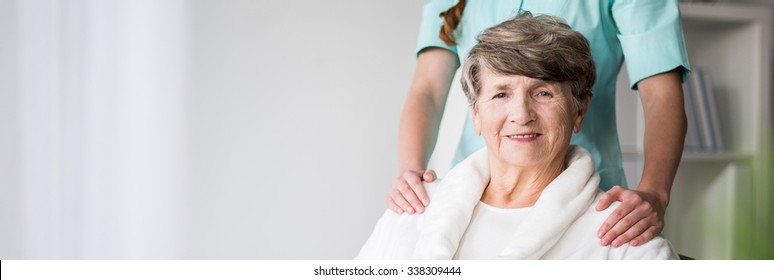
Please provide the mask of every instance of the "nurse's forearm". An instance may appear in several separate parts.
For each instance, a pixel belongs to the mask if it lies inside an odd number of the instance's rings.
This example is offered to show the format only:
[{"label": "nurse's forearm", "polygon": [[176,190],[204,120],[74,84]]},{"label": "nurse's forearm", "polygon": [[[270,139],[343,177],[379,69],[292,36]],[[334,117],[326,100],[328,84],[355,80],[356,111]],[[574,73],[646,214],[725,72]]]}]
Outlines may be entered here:
[{"label": "nurse's forearm", "polygon": [[671,189],[682,154],[687,125],[679,71],[671,71],[644,79],[638,83],[641,98],[643,105],[645,121],[644,142],[644,166],[642,178],[637,190],[647,192],[656,195],[665,208],[668,204]]},{"label": "nurse's forearm", "polygon": [[440,100],[437,101],[427,97],[420,96],[410,97],[407,100],[401,117],[400,124],[398,144],[399,154],[399,175],[408,170],[418,170],[425,169],[436,142],[439,128],[444,109],[444,105],[439,105]]},{"label": "nurse's forearm", "polygon": [[430,48],[421,52],[418,59],[414,76],[401,116],[398,141],[399,163],[399,175],[408,170],[416,170],[425,169],[430,156],[434,148],[450,87],[459,63],[455,54],[447,50],[435,48]]}]

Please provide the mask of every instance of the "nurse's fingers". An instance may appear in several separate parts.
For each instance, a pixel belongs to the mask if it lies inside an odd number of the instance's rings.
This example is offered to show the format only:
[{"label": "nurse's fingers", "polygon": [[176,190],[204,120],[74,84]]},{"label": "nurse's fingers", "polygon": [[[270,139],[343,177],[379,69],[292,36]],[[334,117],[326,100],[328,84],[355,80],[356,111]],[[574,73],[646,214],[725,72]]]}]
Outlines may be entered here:
[{"label": "nurse's fingers", "polygon": [[[394,211],[399,214],[407,213],[412,214],[414,213],[414,209],[406,199],[405,199],[400,191],[397,187],[393,186],[393,187],[390,191],[388,198],[388,207]],[[395,208],[397,208],[397,212]]]},{"label": "nurse's fingers", "polygon": [[413,170],[406,170],[399,179],[403,179],[407,184],[409,188],[399,188],[404,197],[413,207],[417,213],[423,213],[424,211],[425,204],[423,200],[427,200],[427,195],[424,188],[423,182],[423,178],[424,170],[415,171]]},{"label": "nurse's fingers", "polygon": [[648,234],[644,235],[642,239],[637,241],[636,246],[649,240],[663,229],[663,215],[664,209],[661,205],[656,197],[646,192],[635,191],[621,188],[614,188],[610,194],[613,199],[621,201],[621,203],[607,219],[600,229],[601,239],[601,244],[605,246],[611,244],[615,247],[622,245],[639,236],[643,235],[646,231],[650,231]]},{"label": "nurse's fingers", "polygon": [[431,169],[429,169],[425,171],[423,175],[423,180],[426,182],[433,182],[435,181],[437,177],[435,171]]},{"label": "nurse's fingers", "polygon": [[[429,198],[424,187],[423,182],[434,182],[437,176],[433,170],[422,170],[416,171],[412,170],[408,170],[396,178],[390,191],[389,198],[387,202],[389,208],[398,214],[407,213],[411,214],[416,213],[423,213],[426,207],[429,203]],[[396,208],[401,210],[403,211],[396,211]]]},{"label": "nurse's fingers", "polygon": [[[620,226],[622,233],[616,237],[610,244],[614,247],[619,247],[627,242],[643,233],[648,227],[648,223],[643,219],[638,219],[639,218],[636,212],[631,212],[628,216],[621,220],[617,226],[621,225]],[[631,223],[632,220],[637,220],[634,223]]]},{"label": "nurse's fingers", "polygon": [[[621,200],[621,195],[625,190],[620,186],[616,185],[605,193],[602,196],[596,207],[596,211],[601,211],[607,209],[613,202]],[[615,219],[609,217],[603,225],[599,229],[597,233],[597,237],[601,238],[615,225],[622,216]],[[603,242],[603,245],[608,245]],[[619,216],[622,213],[618,213]]]},{"label": "nurse's fingers", "polygon": [[[600,241],[602,246],[613,245],[614,247],[618,247],[613,241],[621,241],[617,239],[619,236],[627,231],[639,221],[640,217],[636,217],[636,214],[632,212],[627,213],[623,211],[613,211],[613,214],[610,215],[605,222],[606,226],[612,224],[607,232],[602,237]],[[624,206],[623,204],[616,210],[618,210]],[[610,221],[611,219],[615,219],[615,221]]]},{"label": "nurse's fingers", "polygon": [[[423,206],[426,207],[429,205],[430,201],[429,196],[426,191],[424,184],[419,184],[415,186],[412,186],[417,196],[422,203]],[[435,171],[431,169],[427,169],[429,170],[424,171],[422,177],[423,181],[430,183],[435,181],[437,177]]]},{"label": "nurse's fingers", "polygon": [[657,234],[661,232],[661,229],[655,226],[652,226],[646,230],[641,234],[630,241],[630,245],[635,246],[635,247],[644,244],[654,238]]},{"label": "nurse's fingers", "polygon": [[611,245],[617,247],[631,241],[631,246],[638,246],[648,241],[661,231],[663,227],[663,223],[653,205],[653,204],[645,198],[637,200],[635,199],[628,199],[632,201],[639,201],[634,210],[618,223],[624,228],[631,224],[625,232],[615,238]]},{"label": "nurse's fingers", "polygon": [[[404,212],[403,208],[397,203],[394,201],[391,195],[389,195],[388,194],[387,199],[388,208],[392,211],[398,214],[403,214]],[[406,204],[408,203],[406,202],[405,202]]]},{"label": "nurse's fingers", "polygon": [[597,235],[601,238],[601,244],[604,246],[610,245],[618,236],[626,231],[643,217],[637,215],[637,213],[630,215],[640,204],[641,206],[642,199],[632,191],[614,187],[611,191],[614,199],[622,202],[606,220],[600,228]]},{"label": "nurse's fingers", "polygon": [[607,208],[615,201],[620,201],[620,196],[625,189],[618,185],[617,185],[612,188],[603,194],[598,203],[596,207],[596,211],[601,211]]}]

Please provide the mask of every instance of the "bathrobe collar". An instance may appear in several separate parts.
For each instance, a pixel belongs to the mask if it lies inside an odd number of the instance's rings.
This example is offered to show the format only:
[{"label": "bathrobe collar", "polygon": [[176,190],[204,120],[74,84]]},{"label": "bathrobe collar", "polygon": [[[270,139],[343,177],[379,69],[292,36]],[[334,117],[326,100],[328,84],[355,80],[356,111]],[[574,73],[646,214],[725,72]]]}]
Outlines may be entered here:
[{"label": "bathrobe collar", "polygon": [[[503,249],[498,257],[505,259],[538,259],[551,249],[575,220],[589,208],[595,197],[599,181],[591,155],[585,149],[571,144],[566,155],[567,168],[544,189],[527,218],[522,223],[512,237],[508,245]],[[426,209],[424,225],[420,233],[414,255],[415,259],[451,259],[457,251],[459,243],[469,224],[475,207],[479,201],[490,179],[489,163],[486,148],[473,154],[453,168],[441,182],[430,206]]]}]

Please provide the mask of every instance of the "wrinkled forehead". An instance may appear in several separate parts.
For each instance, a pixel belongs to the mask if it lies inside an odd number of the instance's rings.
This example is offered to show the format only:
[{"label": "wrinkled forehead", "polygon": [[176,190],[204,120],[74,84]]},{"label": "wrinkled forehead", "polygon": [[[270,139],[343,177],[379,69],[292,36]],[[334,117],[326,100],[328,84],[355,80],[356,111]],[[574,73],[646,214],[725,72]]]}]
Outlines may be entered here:
[{"label": "wrinkled forehead", "polygon": [[487,67],[482,67],[480,74],[481,91],[512,90],[519,88],[549,87],[558,90],[562,91],[562,93],[569,93],[570,87],[569,82],[550,81],[518,74],[508,74],[494,71]]}]

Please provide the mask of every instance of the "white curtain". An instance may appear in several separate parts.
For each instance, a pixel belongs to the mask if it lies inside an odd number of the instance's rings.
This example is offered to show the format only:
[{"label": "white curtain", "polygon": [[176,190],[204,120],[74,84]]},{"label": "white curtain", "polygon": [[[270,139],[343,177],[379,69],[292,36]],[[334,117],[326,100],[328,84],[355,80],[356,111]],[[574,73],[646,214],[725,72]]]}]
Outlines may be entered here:
[{"label": "white curtain", "polygon": [[[8,134],[17,133],[19,174],[15,185],[3,185],[3,193],[16,193],[20,210],[16,219],[4,217],[4,231],[18,231],[14,236],[21,236],[22,244],[9,244],[6,238],[2,241],[7,253],[0,252],[0,258],[80,258],[179,258],[183,256],[182,228],[185,224],[186,148],[186,104],[188,92],[189,21],[188,2],[183,0],[103,1],[18,0],[2,3],[17,10],[16,37],[6,41],[16,43],[17,92],[3,94],[17,96],[19,129]],[[0,203],[12,203],[13,196],[1,196]]]}]

